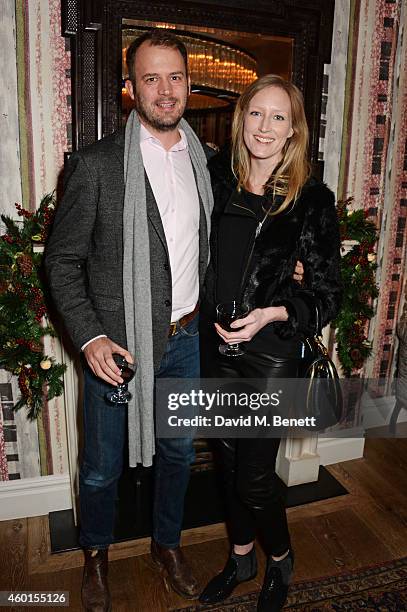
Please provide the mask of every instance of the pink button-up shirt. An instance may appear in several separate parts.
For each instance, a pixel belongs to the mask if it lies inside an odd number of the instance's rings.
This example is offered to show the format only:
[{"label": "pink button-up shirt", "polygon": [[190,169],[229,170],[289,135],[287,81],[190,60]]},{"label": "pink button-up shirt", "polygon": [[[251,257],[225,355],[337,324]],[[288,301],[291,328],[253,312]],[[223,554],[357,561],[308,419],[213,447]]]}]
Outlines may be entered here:
[{"label": "pink button-up shirt", "polygon": [[[181,139],[168,151],[162,145],[142,124],[140,130],[140,144],[143,162],[161,217],[169,254],[172,280],[172,312],[171,321],[176,322],[184,315],[192,311],[197,303],[199,295],[199,219],[200,215],[199,200],[192,164],[188,151],[188,144],[184,131],[179,129]],[[102,336],[97,336],[83,345],[81,351],[92,341]]]},{"label": "pink button-up shirt", "polygon": [[172,312],[171,321],[176,321],[193,310],[198,300],[199,292],[199,221],[200,215],[199,198],[192,165],[188,150],[188,143],[184,132],[180,130],[180,140],[167,151],[158,139],[151,134],[142,124],[140,134],[140,145],[145,169],[160,213],[168,249],[172,279]]}]

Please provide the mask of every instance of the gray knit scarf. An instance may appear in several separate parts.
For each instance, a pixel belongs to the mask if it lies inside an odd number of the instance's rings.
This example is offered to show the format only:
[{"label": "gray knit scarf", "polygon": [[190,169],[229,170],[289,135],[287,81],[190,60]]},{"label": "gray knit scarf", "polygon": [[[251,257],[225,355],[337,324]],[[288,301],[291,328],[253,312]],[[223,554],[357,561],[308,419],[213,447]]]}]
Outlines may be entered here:
[{"label": "gray knit scarf", "polygon": [[[155,448],[154,435],[154,377],[152,321],[149,238],[145,186],[144,169],[140,146],[140,124],[137,113],[133,110],[127,122],[125,136],[124,169],[125,192],[123,216],[123,289],[128,350],[137,358],[137,374],[128,386],[132,396],[128,408],[129,450],[129,463],[131,467],[141,462],[145,466],[151,466]],[[208,233],[208,237],[210,232],[210,216],[213,205],[213,199],[206,157],[198,138],[186,121],[181,119],[180,125],[187,137],[188,149],[195,173],[198,189],[205,211]]]}]

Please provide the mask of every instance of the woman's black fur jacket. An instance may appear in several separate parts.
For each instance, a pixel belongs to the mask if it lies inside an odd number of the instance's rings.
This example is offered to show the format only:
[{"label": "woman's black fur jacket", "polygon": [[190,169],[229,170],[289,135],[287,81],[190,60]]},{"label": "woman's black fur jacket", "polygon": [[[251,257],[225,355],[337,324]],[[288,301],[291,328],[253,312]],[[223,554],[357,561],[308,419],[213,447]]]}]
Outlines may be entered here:
[{"label": "woman's black fur jacket", "polygon": [[[275,305],[285,305],[289,315],[288,321],[273,324],[275,332],[282,338],[291,338],[299,334],[309,335],[315,331],[314,300],[310,291],[314,293],[319,302],[323,327],[337,316],[341,302],[340,257],[340,239],[334,195],[327,186],[313,178],[309,178],[295,204],[282,213],[268,218],[254,244],[253,254],[242,292],[242,300],[250,309]],[[231,170],[229,153],[221,152],[210,160],[208,165],[211,175],[215,203],[212,218],[211,247],[211,261],[208,269],[202,303],[202,309],[212,316],[216,302],[216,269],[222,263],[217,261],[218,222],[221,215],[229,210],[237,182]],[[297,258],[303,263],[305,271],[302,286],[292,278]]]}]

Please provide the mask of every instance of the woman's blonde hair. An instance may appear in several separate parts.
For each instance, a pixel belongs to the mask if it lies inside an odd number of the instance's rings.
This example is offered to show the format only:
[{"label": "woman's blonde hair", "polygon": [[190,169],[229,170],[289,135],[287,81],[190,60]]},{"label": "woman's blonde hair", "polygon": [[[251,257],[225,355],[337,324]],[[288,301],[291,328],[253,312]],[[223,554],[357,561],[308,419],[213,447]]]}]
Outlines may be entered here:
[{"label": "woman's blonde hair", "polygon": [[247,187],[250,171],[250,156],[243,137],[245,116],[252,98],[260,91],[271,86],[276,86],[282,89],[288,94],[291,105],[291,116],[293,135],[287,140],[282,151],[282,159],[269,178],[265,186],[265,195],[284,195],[284,200],[277,210],[273,210],[270,214],[277,214],[286,209],[289,204],[297,198],[300,191],[310,175],[310,165],[307,159],[309,133],[304,110],[303,96],[298,88],[292,83],[275,74],[268,74],[254,81],[239,98],[235,109],[232,127],[232,170],[238,181],[238,188]]}]

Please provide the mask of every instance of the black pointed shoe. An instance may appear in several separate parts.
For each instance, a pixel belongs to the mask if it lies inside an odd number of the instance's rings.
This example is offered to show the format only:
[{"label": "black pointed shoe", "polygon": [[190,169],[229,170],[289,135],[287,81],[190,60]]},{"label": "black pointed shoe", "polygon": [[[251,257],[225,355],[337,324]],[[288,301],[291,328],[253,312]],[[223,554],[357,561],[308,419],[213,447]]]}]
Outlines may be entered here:
[{"label": "black pointed shoe", "polygon": [[201,594],[199,598],[199,601],[204,604],[213,604],[221,602],[230,596],[235,588],[241,583],[246,582],[255,578],[257,574],[257,562],[254,563],[254,573],[247,578],[242,580],[237,579],[238,565],[234,558],[230,556],[223,571],[212,579],[210,581]]},{"label": "black pointed shoe", "polygon": [[[257,608],[257,612],[280,612],[285,604],[288,595],[289,585],[284,583],[282,573],[278,565],[272,564],[270,556],[268,562],[266,572],[261,592],[258,601]],[[291,573],[294,565],[294,556],[292,551],[290,550],[287,556],[291,561]],[[282,561],[286,559],[285,557]]]}]

